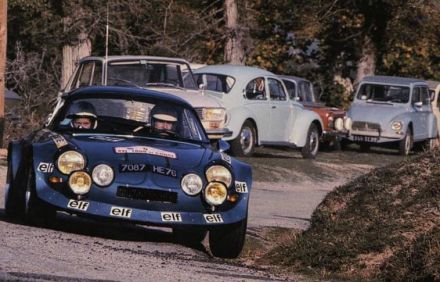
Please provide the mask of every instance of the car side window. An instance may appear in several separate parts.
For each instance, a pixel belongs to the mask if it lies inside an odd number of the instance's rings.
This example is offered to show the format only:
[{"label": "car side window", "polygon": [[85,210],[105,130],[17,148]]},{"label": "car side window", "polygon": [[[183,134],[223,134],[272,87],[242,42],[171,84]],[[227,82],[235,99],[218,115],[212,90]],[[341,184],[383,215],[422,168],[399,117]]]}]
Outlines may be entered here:
[{"label": "car side window", "polygon": [[95,62],[95,66],[93,71],[93,75],[92,84],[90,85],[98,86],[102,85],[102,63],[100,62]]},{"label": "car side window", "polygon": [[258,78],[254,79],[249,82],[246,87],[246,98],[250,100],[263,100],[267,99],[266,97],[265,84],[263,76]]},{"label": "car side window", "polygon": [[286,100],[286,94],[283,87],[282,83],[280,81],[273,79],[269,79],[269,88],[270,96],[271,100],[275,100],[284,101]]},{"label": "car side window", "polygon": [[89,61],[91,62],[86,62],[80,65],[79,69],[75,75],[75,77],[72,82],[70,90],[75,89],[81,87],[92,85],[102,85],[102,64],[103,63],[99,62]]},{"label": "car side window", "polygon": [[296,86],[294,82],[287,80],[283,80],[284,83],[286,87],[290,100],[297,100],[295,99],[296,95]]},{"label": "car side window", "polygon": [[415,87],[413,90],[412,100],[411,100],[413,105],[414,103],[422,101],[421,96],[421,92],[419,87]]},{"label": "car side window", "polygon": [[81,73],[79,77],[79,82],[78,87],[80,87],[89,86],[91,81],[93,69],[94,62],[89,62],[85,63],[82,69]]},{"label": "car side window", "polygon": [[422,87],[421,90],[421,96],[423,104],[424,105],[429,105],[430,103],[430,96],[428,88],[424,87]]},{"label": "car side window", "polygon": [[301,83],[300,81],[300,86],[301,92],[300,90],[301,96],[301,101],[304,102],[314,102],[314,99],[313,94],[311,90],[311,83],[307,81],[302,81]]}]

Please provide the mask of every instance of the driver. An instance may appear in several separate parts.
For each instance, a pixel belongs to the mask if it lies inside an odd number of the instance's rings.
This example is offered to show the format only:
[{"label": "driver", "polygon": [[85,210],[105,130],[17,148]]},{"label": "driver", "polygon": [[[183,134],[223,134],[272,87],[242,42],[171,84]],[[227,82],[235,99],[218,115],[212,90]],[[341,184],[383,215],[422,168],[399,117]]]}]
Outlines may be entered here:
[{"label": "driver", "polygon": [[93,105],[88,102],[81,101],[73,104],[70,110],[71,114],[67,116],[72,119],[70,124],[72,128],[81,129],[96,129],[97,125],[97,117],[95,109]]},{"label": "driver", "polygon": [[152,128],[153,132],[161,134],[176,134],[176,130],[178,118],[177,112],[173,108],[168,106],[156,105],[152,110],[150,114]]}]

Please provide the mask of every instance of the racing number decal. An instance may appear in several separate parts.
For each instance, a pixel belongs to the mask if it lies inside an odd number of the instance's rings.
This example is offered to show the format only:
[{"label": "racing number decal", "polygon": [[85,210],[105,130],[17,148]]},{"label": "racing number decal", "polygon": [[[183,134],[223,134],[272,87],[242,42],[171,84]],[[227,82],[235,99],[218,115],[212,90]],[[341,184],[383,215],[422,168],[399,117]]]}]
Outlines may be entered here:
[{"label": "racing number decal", "polygon": [[148,171],[148,166],[145,164],[121,164],[119,168],[120,172],[143,172]]},{"label": "racing number decal", "polygon": [[161,212],[161,217],[162,221],[167,222],[182,222],[182,217],[180,213],[166,212]]},{"label": "racing number decal", "polygon": [[117,217],[130,218],[132,214],[132,209],[128,208],[118,207],[114,207],[112,206],[110,211],[110,215],[113,216]]},{"label": "racing number decal", "polygon": [[67,205],[68,208],[84,211],[88,211],[87,210],[89,206],[89,202],[82,201],[76,200],[69,200],[68,204]]},{"label": "racing number decal", "polygon": [[220,214],[203,214],[204,217],[206,222],[209,223],[223,223],[223,220]]},{"label": "racing number decal", "polygon": [[243,182],[235,181],[235,188],[236,192],[241,193],[248,193],[247,183],[245,182]]}]

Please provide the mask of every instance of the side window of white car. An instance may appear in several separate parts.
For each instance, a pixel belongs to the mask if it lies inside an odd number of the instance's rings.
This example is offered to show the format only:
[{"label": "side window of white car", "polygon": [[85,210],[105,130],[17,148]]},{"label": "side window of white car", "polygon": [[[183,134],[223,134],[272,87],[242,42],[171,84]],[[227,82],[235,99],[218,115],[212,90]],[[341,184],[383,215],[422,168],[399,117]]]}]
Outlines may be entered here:
[{"label": "side window of white car", "polygon": [[283,80],[284,83],[286,87],[290,100],[297,100],[295,99],[296,95],[296,86],[294,82],[287,80]]},{"label": "side window of white car", "polygon": [[419,87],[415,87],[413,90],[412,100],[411,101],[413,105],[414,103],[422,101],[421,98],[421,92]]},{"label": "side window of white car", "polygon": [[89,62],[82,63],[75,77],[72,82],[70,90],[75,89],[81,87],[93,85],[102,85],[102,63],[100,62],[91,61]]},{"label": "side window of white car", "polygon": [[271,100],[285,101],[286,99],[286,94],[283,87],[282,83],[280,81],[273,79],[269,79],[269,88],[270,96]]},{"label": "side window of white car", "polygon": [[421,93],[423,105],[429,105],[430,103],[430,96],[428,88],[424,87],[421,88]]},{"label": "side window of white car", "polygon": [[246,98],[250,100],[264,100],[268,99],[266,97],[265,82],[263,77],[259,77],[250,81],[247,85],[245,90],[246,92]]}]

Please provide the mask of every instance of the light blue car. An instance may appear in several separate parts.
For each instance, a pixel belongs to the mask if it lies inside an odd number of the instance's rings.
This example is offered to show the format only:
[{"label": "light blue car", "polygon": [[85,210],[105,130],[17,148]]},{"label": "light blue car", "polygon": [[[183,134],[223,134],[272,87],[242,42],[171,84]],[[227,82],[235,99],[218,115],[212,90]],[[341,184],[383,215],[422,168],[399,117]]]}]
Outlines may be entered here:
[{"label": "light blue car", "polygon": [[306,109],[296,99],[291,99],[282,80],[277,75],[259,68],[236,65],[211,65],[194,70],[197,83],[203,86],[205,95],[218,98],[226,109],[226,121],[225,126],[232,132],[231,136],[223,138],[231,143],[231,152],[236,156],[251,156],[256,146],[285,146],[300,149],[304,158],[315,158],[318,152],[320,137],[323,131],[323,122],[317,113]]},{"label": "light blue car", "polygon": [[430,149],[438,135],[436,118],[432,111],[429,90],[428,86],[425,81],[417,79],[386,76],[370,76],[364,78],[359,85],[355,97],[347,114],[352,119],[352,123],[349,140],[360,144],[362,150],[368,150],[371,144],[378,144],[393,143],[397,144],[401,155],[408,155],[415,144],[423,144]]}]

